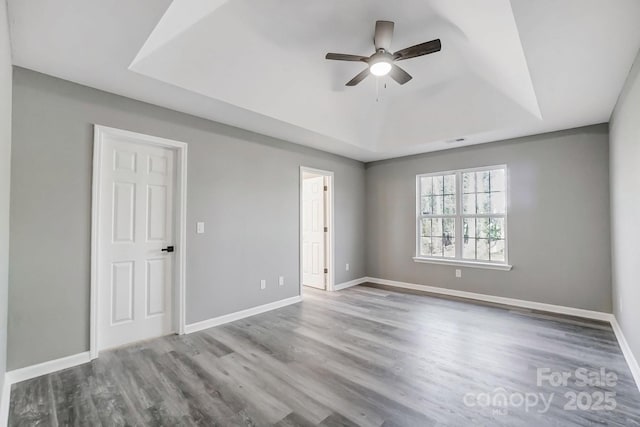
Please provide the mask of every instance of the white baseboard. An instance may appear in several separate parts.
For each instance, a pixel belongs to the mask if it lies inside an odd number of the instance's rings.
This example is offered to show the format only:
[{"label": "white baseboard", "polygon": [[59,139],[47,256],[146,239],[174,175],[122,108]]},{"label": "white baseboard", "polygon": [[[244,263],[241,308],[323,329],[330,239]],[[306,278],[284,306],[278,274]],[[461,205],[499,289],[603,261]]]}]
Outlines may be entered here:
[{"label": "white baseboard", "polygon": [[11,384],[5,374],[4,381],[0,389],[0,426],[7,426],[9,413],[10,397]]},{"label": "white baseboard", "polygon": [[6,426],[8,422],[11,386],[17,383],[44,375],[62,370],[86,363],[91,362],[90,352],[86,352],[80,353],[49,361],[6,372],[2,389],[2,394],[0,397],[0,426]]},{"label": "white baseboard", "polygon": [[344,289],[361,284],[367,282],[368,278],[366,277],[361,277],[363,278],[356,279],[346,282],[341,283],[336,285],[334,285],[334,291],[338,291]]},{"label": "white baseboard", "polygon": [[191,324],[185,325],[185,333],[188,334],[238,320],[290,305],[303,301],[301,295],[289,298],[243,310],[225,315],[209,319]]},{"label": "white baseboard", "polygon": [[6,373],[5,381],[7,381],[11,384],[15,384],[26,380],[62,370],[82,364],[87,363],[91,361],[90,352],[86,352],[80,353],[49,361],[38,364],[25,367],[10,371]]},{"label": "white baseboard", "polygon": [[634,355],[631,350],[620,326],[616,318],[614,316],[611,321],[611,325],[615,334],[623,354],[630,369],[637,386],[640,391],[640,366]]},{"label": "white baseboard", "polygon": [[510,298],[470,292],[431,286],[400,282],[391,280],[368,277],[366,281],[377,284],[432,293],[500,304],[517,307],[549,312],[590,319],[610,322],[613,317],[611,313],[600,312],[570,307]]}]

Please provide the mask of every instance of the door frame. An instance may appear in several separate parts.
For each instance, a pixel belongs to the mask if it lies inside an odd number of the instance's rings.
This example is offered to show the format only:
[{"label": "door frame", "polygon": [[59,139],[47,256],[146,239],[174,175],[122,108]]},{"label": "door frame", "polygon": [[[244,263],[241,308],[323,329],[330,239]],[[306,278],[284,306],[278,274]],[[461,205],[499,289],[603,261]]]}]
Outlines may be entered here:
[{"label": "door frame", "polygon": [[303,297],[303,203],[303,181],[305,172],[323,176],[327,179],[327,205],[324,210],[328,212],[328,218],[325,218],[329,230],[325,247],[326,258],[325,261],[328,272],[325,288],[326,291],[335,291],[335,253],[334,249],[335,235],[334,208],[334,172],[302,166],[300,166],[299,179],[299,266],[300,270],[299,281],[299,295]]},{"label": "door frame", "polygon": [[115,128],[94,124],[92,200],[91,258],[90,325],[90,360],[97,359],[99,350],[99,332],[98,323],[99,315],[98,268],[100,256],[99,247],[99,227],[101,220],[100,206],[102,198],[101,189],[103,137],[108,135],[128,139],[133,143],[145,144],[172,149],[176,155],[175,215],[175,234],[176,244],[172,307],[172,322],[174,330],[179,334],[185,334],[186,298],[186,230],[187,185],[187,143]]}]

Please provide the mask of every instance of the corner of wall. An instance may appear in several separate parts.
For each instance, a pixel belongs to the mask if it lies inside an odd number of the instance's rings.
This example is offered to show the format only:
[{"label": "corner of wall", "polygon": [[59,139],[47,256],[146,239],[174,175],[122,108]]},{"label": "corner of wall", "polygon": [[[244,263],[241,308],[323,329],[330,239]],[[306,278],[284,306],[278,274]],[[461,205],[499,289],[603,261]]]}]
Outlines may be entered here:
[{"label": "corner of wall", "polygon": [[6,377],[8,288],[9,226],[10,161],[11,155],[12,81],[12,62],[7,4],[7,0],[0,0],[0,135],[0,425],[4,425],[7,421],[9,401],[9,383]]},{"label": "corner of wall", "polygon": [[[640,214],[640,200],[635,183],[640,179],[640,171],[636,162],[640,154],[640,124],[637,120],[640,109],[640,51],[639,51],[619,96],[610,120],[610,195],[612,288],[613,312],[619,327],[618,335],[626,337],[624,351],[626,346],[625,356],[635,361],[640,360],[640,314],[638,308],[640,297],[640,288],[638,284],[640,277],[640,267],[637,263],[640,252],[635,243],[640,237],[640,230],[637,226],[637,219]],[[640,373],[634,373],[639,377]]]}]

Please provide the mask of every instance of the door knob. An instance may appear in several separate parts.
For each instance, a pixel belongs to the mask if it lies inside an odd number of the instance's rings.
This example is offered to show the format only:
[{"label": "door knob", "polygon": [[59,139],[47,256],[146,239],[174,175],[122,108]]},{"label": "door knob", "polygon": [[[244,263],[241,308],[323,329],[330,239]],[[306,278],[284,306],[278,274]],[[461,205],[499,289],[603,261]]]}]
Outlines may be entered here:
[{"label": "door knob", "polygon": [[160,250],[166,252],[170,253],[173,252],[174,252],[174,246],[169,246],[163,249]]}]

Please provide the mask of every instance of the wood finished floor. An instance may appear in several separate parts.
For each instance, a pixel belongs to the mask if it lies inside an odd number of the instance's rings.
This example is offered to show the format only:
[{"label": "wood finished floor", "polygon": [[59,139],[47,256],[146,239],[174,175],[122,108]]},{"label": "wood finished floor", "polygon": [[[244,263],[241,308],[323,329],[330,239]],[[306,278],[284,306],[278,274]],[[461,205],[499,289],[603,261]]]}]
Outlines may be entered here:
[{"label": "wood finished floor", "polygon": [[[12,386],[9,426],[118,426],[122,425],[167,426],[213,425],[286,426],[361,426],[504,425],[513,426],[640,425],[640,395],[609,325],[459,301],[368,286],[359,286],[334,293],[305,289],[304,302],[190,335],[165,337],[103,353],[96,361]],[[572,371],[581,367],[597,370],[603,367],[618,374],[616,387],[579,387],[571,382],[567,387],[536,386],[536,368],[550,368],[555,371]],[[511,396],[515,393],[555,393],[548,412],[539,414],[542,404],[533,409],[468,406],[479,393],[492,393],[497,390]],[[616,410],[564,410],[566,391],[582,392],[615,391]]]}]

